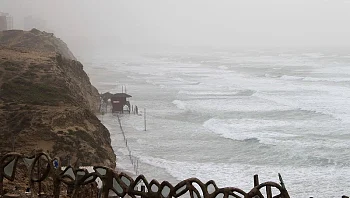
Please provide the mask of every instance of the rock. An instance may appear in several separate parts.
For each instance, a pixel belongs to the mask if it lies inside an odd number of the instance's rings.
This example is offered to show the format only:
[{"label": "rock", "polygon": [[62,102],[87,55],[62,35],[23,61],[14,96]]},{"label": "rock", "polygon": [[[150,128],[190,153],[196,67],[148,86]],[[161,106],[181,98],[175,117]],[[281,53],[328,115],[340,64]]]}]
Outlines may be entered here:
[{"label": "rock", "polygon": [[50,34],[34,29],[29,32],[25,31],[8,31],[0,32],[0,148],[1,154],[11,151],[14,146],[16,152],[29,154],[36,150],[48,152],[53,156],[59,156],[64,164],[68,158],[72,164],[79,160],[80,164],[91,165],[102,165],[114,168],[116,159],[112,148],[109,131],[103,125],[94,114],[99,107],[100,97],[96,88],[91,85],[89,78],[83,69],[83,65],[77,61],[64,42]]},{"label": "rock", "polygon": [[2,197],[7,198],[18,198],[21,196],[18,194],[6,194]]},{"label": "rock", "polygon": [[21,30],[12,30],[4,31],[0,32],[0,48],[9,48],[17,51],[26,52],[37,52],[49,54],[49,53],[54,54],[61,54],[64,58],[72,60],[76,60],[76,59],[65,43],[60,39],[55,37],[52,33],[41,32],[41,31],[34,28],[29,32]]}]

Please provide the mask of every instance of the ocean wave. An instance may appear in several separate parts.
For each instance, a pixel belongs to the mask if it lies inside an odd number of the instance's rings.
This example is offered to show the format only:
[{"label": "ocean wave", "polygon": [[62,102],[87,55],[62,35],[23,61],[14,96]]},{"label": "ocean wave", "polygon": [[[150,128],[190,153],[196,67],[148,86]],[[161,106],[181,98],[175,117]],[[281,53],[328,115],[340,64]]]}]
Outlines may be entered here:
[{"label": "ocean wave", "polygon": [[186,105],[183,101],[179,100],[174,100],[172,103],[176,105],[177,107],[178,108],[182,110],[186,110]]},{"label": "ocean wave", "polygon": [[314,58],[321,58],[325,56],[324,54],[320,53],[303,53],[302,55],[307,57]]},{"label": "ocean wave", "polygon": [[216,97],[225,99],[225,95],[226,97],[235,96],[252,96],[252,95],[257,92],[254,90],[241,90],[231,91],[233,90],[227,91],[209,91],[211,90],[205,91],[199,91],[193,90],[189,91],[181,90],[178,93],[178,94],[190,96],[202,96],[204,97],[200,97],[205,99],[205,96],[212,97]]},{"label": "ocean wave", "polygon": [[[320,166],[306,166],[296,167],[292,165],[288,166],[270,165],[251,165],[244,163],[231,163],[233,162],[221,163],[207,162],[203,163],[191,161],[179,161],[175,159],[171,160],[148,156],[144,155],[140,157],[141,162],[158,168],[162,171],[165,171],[179,181],[193,177],[200,179],[204,183],[210,180],[214,180],[219,187],[237,187],[245,191],[249,191],[251,188],[251,177],[258,172],[262,180],[276,181],[277,173],[281,173],[284,179],[288,180],[289,184],[288,190],[291,197],[309,197],[321,186],[323,186],[333,190],[321,192],[324,197],[330,197],[334,196],[334,192],[346,192],[342,188],[343,186],[347,186],[348,180],[338,178],[344,178],[344,175],[350,173],[350,167]],[[318,159],[322,165],[328,159]],[[309,160],[315,160],[310,158]],[[308,178],[306,182],[305,178]]]},{"label": "ocean wave", "polygon": [[279,78],[285,80],[301,80],[305,78],[303,77],[295,76],[283,75]]},{"label": "ocean wave", "polygon": [[185,84],[196,85],[200,84],[200,82],[196,81],[191,81],[183,79],[183,78],[178,77],[173,79],[176,81],[181,82]]},{"label": "ocean wave", "polygon": [[[334,120],[340,120],[346,123],[350,123],[350,116],[348,113],[350,109],[347,103],[347,99],[349,96],[348,90],[331,90],[326,87],[322,87],[318,86],[314,88],[312,85],[308,87],[303,87],[306,88],[311,89],[309,90],[304,90],[305,94],[301,92],[291,95],[280,96],[275,94],[269,94],[260,92],[255,94],[255,96],[264,99],[268,100],[277,104],[284,105],[288,106],[289,108],[302,110],[329,116],[329,119]],[[310,91],[315,89],[319,91],[318,92],[310,94]],[[322,93],[321,91],[329,92],[326,94]]]},{"label": "ocean wave", "polygon": [[294,76],[286,75],[282,75],[280,78],[280,79],[285,80],[299,80],[313,82],[350,82],[350,78],[325,78],[309,77]]},{"label": "ocean wave", "polygon": [[281,127],[289,126],[292,124],[287,121],[266,120],[244,119],[218,119],[212,118],[203,123],[203,126],[213,132],[223,137],[235,140],[246,141],[259,141],[265,144],[274,144],[279,141],[283,141],[285,138],[296,137],[298,136],[294,134],[282,133],[273,132],[274,128]]},{"label": "ocean wave", "polygon": [[222,65],[217,68],[224,70],[230,69],[227,67],[229,66]]},{"label": "ocean wave", "polygon": [[230,92],[223,91],[219,92],[221,91],[195,91],[191,90],[193,91],[187,91],[181,90],[177,93],[187,95],[203,95],[214,96],[212,95],[217,96],[223,96],[235,95],[240,92],[237,91],[228,91]]},{"label": "ocean wave", "polygon": [[291,110],[295,109],[285,105],[283,105],[255,97],[254,98],[238,95],[234,97],[222,99],[219,98],[215,99],[205,99],[183,100],[174,100],[172,103],[176,105],[179,109],[192,111],[197,112],[209,113],[214,111],[229,112],[255,112],[276,111]]},{"label": "ocean wave", "polygon": [[302,79],[305,81],[318,82],[322,81],[327,82],[350,82],[350,78],[320,78],[310,77],[306,77]]}]

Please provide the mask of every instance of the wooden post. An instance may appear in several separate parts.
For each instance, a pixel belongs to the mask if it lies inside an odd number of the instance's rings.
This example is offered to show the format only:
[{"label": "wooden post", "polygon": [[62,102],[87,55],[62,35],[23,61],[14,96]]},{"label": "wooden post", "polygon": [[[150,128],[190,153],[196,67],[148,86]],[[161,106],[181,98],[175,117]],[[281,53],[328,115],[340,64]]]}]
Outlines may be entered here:
[{"label": "wooden post", "polygon": [[[141,185],[141,192],[145,192],[145,186],[143,185]],[[144,196],[141,196],[141,198],[144,198]]]},{"label": "wooden post", "polygon": [[1,169],[0,172],[0,196],[3,196],[4,195],[3,188],[3,182],[4,178],[3,173],[2,171],[3,167],[2,168],[0,164]]},{"label": "wooden post", "polygon": [[[38,162],[38,180],[40,177],[40,173],[41,165],[40,161],[41,155],[39,155]],[[41,197],[41,181],[39,181],[38,188],[39,197]]]},{"label": "wooden post", "polygon": [[13,136],[12,141],[12,152],[15,152],[15,135],[12,131],[12,138]]},{"label": "wooden post", "polygon": [[145,132],[147,128],[146,127],[146,108],[144,108],[144,130]]},{"label": "wooden post", "polygon": [[[254,187],[257,187],[259,184],[259,179],[257,174],[255,175],[254,176]],[[255,198],[259,198],[259,196],[257,195],[255,196],[253,197]]]},{"label": "wooden post", "polygon": [[258,175],[254,175],[254,187],[258,186],[259,184],[259,180]]},{"label": "wooden post", "polygon": [[266,186],[266,190],[267,198],[272,198],[272,193],[271,186]]},{"label": "wooden post", "polygon": [[[54,181],[54,187],[53,194],[54,198],[59,198],[60,196],[61,182],[59,178],[55,176],[53,183]],[[61,166],[58,167],[61,168]],[[57,170],[56,170],[57,172],[59,171]]]},{"label": "wooden post", "polygon": [[139,161],[140,160],[135,161],[137,162],[136,165],[136,177],[138,175]]}]

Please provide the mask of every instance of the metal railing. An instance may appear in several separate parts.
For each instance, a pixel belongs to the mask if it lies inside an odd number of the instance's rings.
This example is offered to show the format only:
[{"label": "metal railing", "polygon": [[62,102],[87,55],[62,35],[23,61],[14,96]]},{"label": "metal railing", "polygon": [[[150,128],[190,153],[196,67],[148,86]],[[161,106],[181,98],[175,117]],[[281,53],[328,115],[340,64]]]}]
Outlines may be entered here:
[{"label": "metal railing", "polygon": [[7,154],[0,159],[0,196],[4,196],[4,179],[15,182],[15,175],[18,167],[23,167],[18,164],[24,164],[28,172],[28,181],[34,191],[34,184],[38,185],[37,192],[32,192],[32,197],[36,196],[40,197],[42,195],[41,182],[52,182],[52,192],[46,192],[50,197],[59,198],[61,191],[61,183],[67,185],[70,189],[69,197],[78,197],[81,192],[83,186],[90,184],[95,183],[97,178],[102,181],[102,187],[100,191],[100,196],[104,198],[108,198],[111,191],[121,198],[127,196],[131,197],[156,198],[181,197],[188,196],[192,198],[275,198],[289,198],[289,195],[280,176],[280,184],[273,182],[268,182],[260,183],[257,175],[254,176],[254,188],[247,192],[235,187],[218,188],[214,181],[209,181],[205,183],[196,178],[190,178],[182,181],[174,186],[167,181],[159,182],[155,180],[148,182],[144,176],[140,175],[134,179],[123,172],[119,173],[107,167],[101,166],[94,166],[92,172],[88,172],[86,169],[74,168],[70,166],[65,167],[63,171],[61,168],[59,158],[51,158],[48,154],[41,152],[31,156],[26,156],[19,153],[12,152]]}]

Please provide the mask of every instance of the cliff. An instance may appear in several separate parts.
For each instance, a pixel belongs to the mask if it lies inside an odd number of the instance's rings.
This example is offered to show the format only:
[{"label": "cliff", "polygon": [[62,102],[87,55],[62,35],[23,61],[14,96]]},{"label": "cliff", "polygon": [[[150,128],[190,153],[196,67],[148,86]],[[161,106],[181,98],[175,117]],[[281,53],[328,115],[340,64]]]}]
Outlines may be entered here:
[{"label": "cliff", "polygon": [[0,150],[2,154],[14,150],[18,152],[30,154],[35,150],[43,150],[53,156],[61,157],[64,164],[69,158],[72,163],[77,161],[82,164],[91,165],[102,165],[114,168],[116,158],[111,146],[110,134],[93,113],[97,111],[100,101],[99,94],[96,88],[92,86],[87,75],[83,69],[83,65],[77,61],[64,42],[50,34],[34,29],[30,32],[15,30],[0,32]]}]

